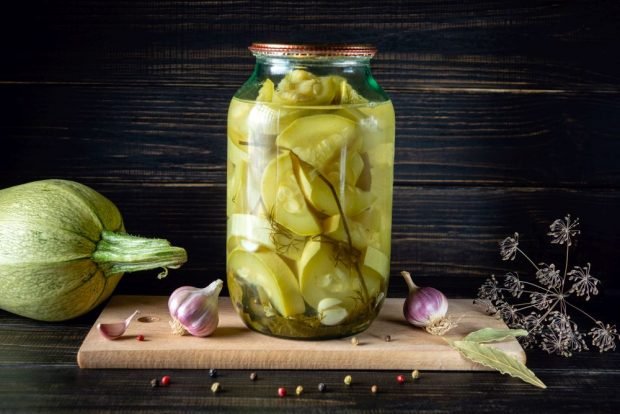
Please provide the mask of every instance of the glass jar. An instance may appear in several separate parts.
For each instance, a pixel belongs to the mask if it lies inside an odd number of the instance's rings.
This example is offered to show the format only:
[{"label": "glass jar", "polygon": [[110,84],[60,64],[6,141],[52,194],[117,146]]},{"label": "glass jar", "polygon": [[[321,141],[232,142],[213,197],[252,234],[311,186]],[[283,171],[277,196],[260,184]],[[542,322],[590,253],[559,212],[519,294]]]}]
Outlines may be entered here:
[{"label": "glass jar", "polygon": [[251,78],[234,94],[228,111],[227,222],[227,277],[229,293],[235,309],[249,328],[272,336],[302,339],[325,339],[353,335],[366,329],[378,314],[386,294],[390,267],[392,199],[395,122],[392,102],[371,75],[370,61],[376,50],[368,45],[288,45],[255,43],[249,49],[257,59]]}]

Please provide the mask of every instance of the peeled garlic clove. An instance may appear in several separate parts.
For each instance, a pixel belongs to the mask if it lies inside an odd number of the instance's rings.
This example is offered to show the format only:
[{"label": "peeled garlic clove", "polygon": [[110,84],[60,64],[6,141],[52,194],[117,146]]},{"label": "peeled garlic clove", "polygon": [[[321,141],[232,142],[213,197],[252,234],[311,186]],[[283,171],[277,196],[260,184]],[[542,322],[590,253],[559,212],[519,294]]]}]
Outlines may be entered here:
[{"label": "peeled garlic clove", "polygon": [[318,315],[321,324],[328,326],[333,326],[338,325],[346,319],[348,315],[348,311],[345,307],[341,306],[343,303],[340,299],[334,298],[325,298],[319,302],[317,307]]}]

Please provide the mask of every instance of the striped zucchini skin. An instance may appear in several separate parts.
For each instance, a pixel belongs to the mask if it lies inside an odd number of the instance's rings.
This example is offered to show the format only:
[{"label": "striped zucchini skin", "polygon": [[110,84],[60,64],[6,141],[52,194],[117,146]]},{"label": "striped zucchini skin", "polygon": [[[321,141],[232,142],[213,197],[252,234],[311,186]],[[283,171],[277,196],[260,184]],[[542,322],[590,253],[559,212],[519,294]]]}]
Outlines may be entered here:
[{"label": "striped zucchini skin", "polygon": [[122,217],[117,208],[111,201],[92,189],[76,182],[53,179],[33,182],[0,190],[0,308],[13,313],[34,319],[46,321],[60,321],[70,319],[88,312],[109,297],[121,278],[122,273],[106,275],[104,269],[91,259],[104,230],[115,232],[125,232]]}]

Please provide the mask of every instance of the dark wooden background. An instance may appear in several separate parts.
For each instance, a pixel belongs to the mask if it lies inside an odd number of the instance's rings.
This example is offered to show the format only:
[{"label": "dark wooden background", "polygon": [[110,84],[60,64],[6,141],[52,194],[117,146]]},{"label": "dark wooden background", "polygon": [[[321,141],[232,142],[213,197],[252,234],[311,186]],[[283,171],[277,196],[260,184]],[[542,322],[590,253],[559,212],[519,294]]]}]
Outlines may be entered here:
[{"label": "dark wooden background", "polygon": [[[156,281],[154,272],[126,276],[117,292],[165,294],[181,284],[201,284],[225,274],[225,208],[226,114],[230,97],[249,75],[254,61],[246,47],[253,41],[328,41],[373,43],[380,51],[373,63],[374,75],[393,99],[397,117],[392,276],[404,268],[416,274],[421,284],[435,285],[453,296],[472,297],[485,277],[508,270],[530,271],[524,262],[502,263],[496,242],[516,231],[521,234],[522,246],[537,261],[561,261],[561,249],[548,245],[548,223],[569,213],[582,219],[581,234],[573,264],[592,263],[592,273],[603,281],[603,295],[619,293],[620,190],[620,126],[618,20],[620,7],[617,1],[469,1],[303,1],[81,1],[23,1],[2,12],[0,31],[0,188],[50,177],[72,179],[93,187],[113,200],[122,211],[129,233],[162,237],[188,249],[189,263],[163,281]],[[399,277],[392,277],[390,295],[403,296],[406,287]]]},{"label": "dark wooden background", "polygon": [[[380,51],[372,63],[375,76],[393,99],[397,115],[397,132],[391,296],[405,296],[405,285],[397,273],[404,268],[416,274],[420,284],[438,287],[453,297],[472,297],[486,276],[511,270],[529,271],[526,262],[501,262],[497,242],[516,231],[521,234],[521,246],[535,261],[562,262],[562,249],[548,244],[548,224],[568,213],[582,220],[581,233],[571,264],[592,263],[592,274],[604,281],[597,311],[618,322],[620,222],[620,33],[618,1],[405,1],[256,1],[34,0],[4,3],[0,12],[0,188],[51,177],[75,180],[95,188],[118,204],[130,233],[166,238],[188,250],[189,262],[159,282],[154,271],[125,276],[116,293],[166,295],[182,284],[202,285],[225,274],[225,210],[226,114],[230,97],[249,75],[254,61],[246,47],[253,41],[302,42],[325,41],[374,43]],[[525,404],[544,411],[609,412],[618,404],[618,354],[587,353],[567,360],[533,351],[529,364],[551,388],[546,393],[496,373],[428,374],[411,395],[390,387],[374,400],[368,393],[369,381],[391,382],[392,373],[360,373],[364,387],[322,396],[312,392],[299,402],[274,399],[277,384],[300,381],[340,383],[343,373],[279,372],[246,396],[231,391],[218,401],[210,399],[203,373],[173,372],[174,381],[184,384],[151,398],[145,388],[151,374],[140,371],[109,373],[78,370],[74,354],[97,313],[63,324],[41,324],[0,311],[0,397],[8,413],[54,407],[65,412],[81,404],[81,411],[127,410],[177,412],[184,407],[208,409],[215,404],[232,411],[253,406],[254,411],[361,409],[390,412],[398,410],[502,412],[519,411]],[[247,388],[246,373],[228,373],[227,381],[240,389]]]}]

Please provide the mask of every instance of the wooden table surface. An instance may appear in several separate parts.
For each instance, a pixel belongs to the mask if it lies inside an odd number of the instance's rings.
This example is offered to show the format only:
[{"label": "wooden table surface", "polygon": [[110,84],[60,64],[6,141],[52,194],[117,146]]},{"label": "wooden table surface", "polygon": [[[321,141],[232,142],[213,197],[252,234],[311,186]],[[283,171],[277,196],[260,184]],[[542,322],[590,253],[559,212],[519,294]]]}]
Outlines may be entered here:
[{"label": "wooden table surface", "polygon": [[[246,48],[252,41],[373,43],[380,50],[372,62],[373,74],[392,99],[396,112],[396,147],[391,277],[388,296],[403,297],[407,288],[398,271],[411,270],[420,284],[439,288],[450,297],[471,298],[487,276],[515,271],[532,278],[524,262],[501,262],[497,241],[519,231],[521,246],[538,262],[563,262],[563,257],[546,235],[552,221],[568,213],[581,218],[581,234],[571,256],[571,266],[592,263],[592,273],[601,280],[601,295],[588,303],[588,310],[608,323],[618,323],[620,220],[620,25],[618,0],[506,0],[501,2],[448,0],[312,0],[308,1],[132,0],[9,0],[0,14],[0,188],[46,178],[64,178],[90,185],[118,205],[129,233],[164,238],[188,250],[189,262],[159,282],[155,272],[125,276],[115,294],[166,295],[180,285],[202,285],[224,275],[226,230],[226,115],[231,96],[249,76],[255,61]],[[252,412],[416,411],[425,412],[613,412],[620,406],[620,354],[588,352],[564,358],[528,350],[528,364],[550,388],[542,390],[494,372],[423,372],[419,381],[399,386],[394,379],[399,372],[355,372],[351,388],[341,384],[347,372],[281,371],[259,372],[259,381],[250,382],[246,371],[221,371],[224,393],[212,395],[206,371],[121,371],[79,370],[75,354],[99,311],[67,323],[38,323],[0,311],[0,412],[160,412],[207,411]],[[307,391],[300,397],[277,398],[277,387],[286,386],[291,393],[301,383]],[[171,387],[150,389],[149,379],[167,374],[172,377]],[[329,391],[321,395],[316,389],[318,382],[328,383]],[[380,387],[377,396],[368,391],[374,382]]]},{"label": "wooden table surface", "polygon": [[[189,412],[332,412],[351,411],[382,413],[405,412],[433,412],[518,413],[533,412],[582,413],[615,412],[620,403],[620,354],[587,352],[569,358],[553,357],[541,352],[528,352],[528,365],[549,388],[543,390],[495,372],[462,372],[422,371],[419,380],[411,381],[409,371],[297,371],[283,370],[257,371],[258,379],[253,383],[249,378],[249,370],[219,370],[217,381],[222,384],[223,392],[214,395],[210,389],[212,382],[207,370],[116,370],[81,369],[76,366],[76,355],[79,347],[98,314],[99,310],[72,322],[60,323],[36,322],[0,311],[0,412],[13,413],[54,412],[62,413],[122,412],[166,413]],[[150,379],[168,374],[173,382],[167,387],[151,388]],[[282,385],[290,392],[286,398],[278,398],[277,391]],[[407,383],[399,385],[395,378],[399,373],[407,377]],[[305,387],[303,395],[298,397],[293,394],[297,385]],[[316,387],[321,381],[327,385],[327,392],[321,394]],[[352,374],[353,385],[344,385],[343,378]],[[375,383],[379,392],[373,395],[369,389]]]}]

